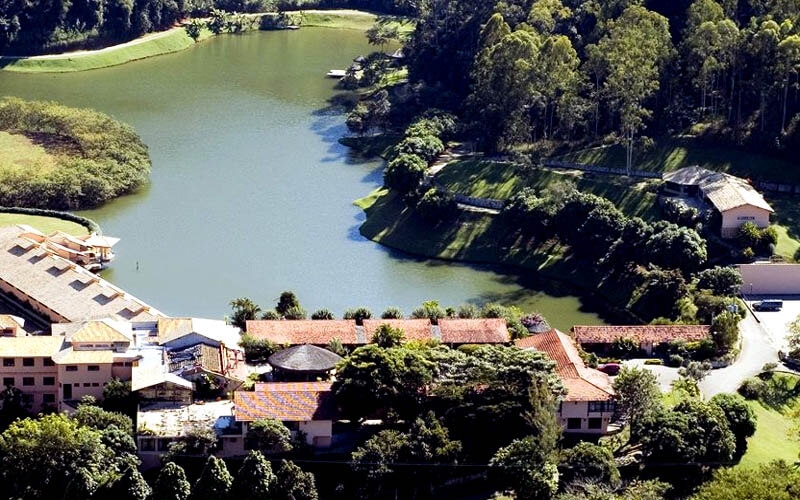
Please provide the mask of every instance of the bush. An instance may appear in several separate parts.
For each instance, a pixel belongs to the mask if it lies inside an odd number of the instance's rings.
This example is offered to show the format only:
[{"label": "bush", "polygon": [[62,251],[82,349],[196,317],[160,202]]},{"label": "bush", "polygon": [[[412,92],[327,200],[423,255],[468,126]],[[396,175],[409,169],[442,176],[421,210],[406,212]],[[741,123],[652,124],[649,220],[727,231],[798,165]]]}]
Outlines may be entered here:
[{"label": "bush", "polygon": [[384,173],[384,184],[388,187],[395,189],[401,192],[406,193],[417,188],[424,178],[428,168],[428,164],[423,158],[418,155],[410,154],[401,154],[388,163]]},{"label": "bush", "polygon": [[373,316],[371,312],[368,308],[362,306],[354,309],[350,309],[346,310],[343,316],[343,319],[348,320],[355,320],[357,325],[362,325],[364,319],[369,319]]},{"label": "bush", "polygon": [[768,389],[767,384],[765,381],[755,377],[751,377],[743,381],[738,390],[739,394],[740,394],[747,399],[752,400],[758,400],[763,398]]},{"label": "bush", "polygon": [[714,268],[707,269],[697,274],[697,289],[709,290],[714,294],[720,296],[726,296],[730,297],[738,294],[743,283],[741,275],[737,269],[730,267],[715,266]]},{"label": "bush", "polygon": [[674,367],[678,367],[682,366],[684,362],[684,358],[681,356],[677,354],[670,354],[667,361],[667,366]]},{"label": "bush", "polygon": [[404,316],[401,310],[397,307],[388,307],[381,315],[381,319],[403,319]]},{"label": "bush", "polygon": [[399,143],[396,148],[398,155],[405,154],[417,155],[423,159],[428,163],[432,162],[438,155],[444,151],[444,145],[440,139],[434,135],[424,135],[422,136],[408,136]]},{"label": "bush", "polygon": [[245,355],[245,359],[247,363],[256,365],[265,364],[270,356],[282,348],[276,344],[266,339],[259,339],[247,334],[243,334],[238,344],[243,348]]},{"label": "bush", "polygon": [[112,198],[132,192],[147,181],[151,163],[146,146],[131,127],[93,110],[71,108],[52,102],[26,101],[15,98],[0,99],[0,130],[36,134],[59,146],[59,152],[54,155],[57,168],[40,168],[35,165],[25,169],[3,169],[0,173],[0,205],[18,206],[64,210],[95,207]]},{"label": "bush", "polygon": [[612,342],[610,350],[611,354],[624,359],[630,357],[638,351],[639,349],[638,343],[634,340],[629,338],[617,338]]},{"label": "bush", "polygon": [[324,308],[316,311],[311,315],[311,320],[331,320],[335,319],[335,315],[329,310]]},{"label": "bush", "polygon": [[418,214],[427,222],[436,223],[452,218],[457,212],[457,204],[452,194],[439,188],[432,188],[427,190],[417,203],[416,208]]}]

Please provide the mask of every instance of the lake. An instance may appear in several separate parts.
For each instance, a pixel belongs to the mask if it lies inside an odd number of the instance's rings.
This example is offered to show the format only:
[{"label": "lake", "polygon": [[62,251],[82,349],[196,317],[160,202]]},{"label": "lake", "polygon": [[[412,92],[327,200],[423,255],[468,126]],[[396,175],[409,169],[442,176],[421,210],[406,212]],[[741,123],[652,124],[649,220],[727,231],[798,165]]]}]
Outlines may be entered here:
[{"label": "lake", "polygon": [[323,77],[330,68],[345,68],[354,57],[370,51],[362,32],[308,27],[298,31],[262,32],[214,38],[183,52],[106,69],[79,73],[26,75],[0,72],[0,95],[55,100],[71,106],[92,107],[133,125],[149,147],[153,163],[151,183],[140,191],[83,214],[99,222],[105,233],[123,238],[116,249],[117,259],[103,276],[170,315],[191,315],[220,318],[229,312],[228,301],[244,295],[271,309],[282,290],[293,290],[309,313],[325,306],[340,316],[345,308],[366,305],[377,315],[388,306],[399,306],[407,313],[426,300],[438,300],[445,306],[496,301],[543,313],[553,325],[566,330],[574,324],[595,324],[603,322],[582,300],[554,284],[490,269],[415,258],[388,250],[362,237],[357,230],[365,215],[351,203],[382,184],[382,162],[359,160],[336,141],[346,132],[343,110],[330,102],[337,93],[334,81]]}]

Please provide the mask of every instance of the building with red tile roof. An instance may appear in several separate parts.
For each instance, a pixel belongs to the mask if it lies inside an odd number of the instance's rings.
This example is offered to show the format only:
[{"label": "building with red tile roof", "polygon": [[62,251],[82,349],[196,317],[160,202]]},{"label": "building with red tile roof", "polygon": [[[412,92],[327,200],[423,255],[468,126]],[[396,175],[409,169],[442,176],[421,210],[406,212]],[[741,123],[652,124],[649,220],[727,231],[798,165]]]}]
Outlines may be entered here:
[{"label": "building with red tile roof", "polygon": [[243,432],[246,437],[250,423],[263,419],[276,419],[285,423],[291,430],[305,432],[308,444],[318,447],[329,447],[332,439],[332,425],[336,412],[331,391],[331,382],[281,382],[279,383],[257,383],[254,391],[235,391],[234,396],[234,419],[244,424]]},{"label": "building with red tile roof", "polygon": [[385,324],[403,331],[405,341],[418,341],[431,340],[434,338],[432,328],[433,326],[429,319],[374,319],[372,320],[364,320],[363,325],[364,333],[368,341],[371,342],[373,336],[380,326]]},{"label": "building with red tile roof", "polygon": [[356,346],[370,343],[375,332],[381,325],[386,324],[403,331],[406,341],[436,340],[449,345],[478,344],[505,344],[510,342],[510,336],[504,319],[441,319],[436,326],[427,319],[374,319],[364,320],[362,325],[356,325],[355,321],[343,320],[303,320],[299,321],[281,320],[247,320],[246,329],[248,334],[260,339],[265,339],[278,344],[291,346],[307,344],[325,346],[334,338],[338,338],[345,346]]},{"label": "building with red tile roof", "polygon": [[519,347],[525,349],[533,349],[544,353],[556,363],[556,372],[567,391],[561,402],[558,412],[558,418],[567,433],[591,433],[602,434],[606,433],[615,411],[613,387],[609,376],[599,371],[586,367],[574,342],[569,336],[554,329],[547,332],[535,334],[514,342]]},{"label": "building with red tile roof", "polygon": [[345,345],[353,345],[366,343],[366,340],[357,338],[356,321],[348,320],[247,320],[246,325],[246,332],[255,338],[268,340],[274,343],[284,345],[294,345],[311,344],[321,346],[327,345],[332,339],[337,338]]},{"label": "building with red tile roof", "polygon": [[480,319],[442,319],[438,321],[441,342],[445,344],[505,344],[510,342],[510,338],[505,319],[499,318],[484,318]]},{"label": "building with red tile roof", "polygon": [[686,342],[703,340],[711,337],[711,327],[707,325],[633,325],[631,326],[574,326],[572,330],[576,340],[584,349],[595,351],[604,351],[618,339],[630,339],[637,343],[641,350],[650,354],[661,345],[666,345],[673,341],[681,341]]}]

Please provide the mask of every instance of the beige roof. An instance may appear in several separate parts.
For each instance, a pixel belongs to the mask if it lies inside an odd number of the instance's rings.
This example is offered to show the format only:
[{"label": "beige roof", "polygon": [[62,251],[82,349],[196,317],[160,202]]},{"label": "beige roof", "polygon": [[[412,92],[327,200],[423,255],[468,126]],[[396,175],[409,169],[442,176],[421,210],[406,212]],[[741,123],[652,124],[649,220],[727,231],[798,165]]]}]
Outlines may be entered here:
[{"label": "beige roof", "polygon": [[56,364],[111,364],[114,359],[114,353],[110,350],[74,350],[71,346],[60,351],[51,357]]},{"label": "beige roof", "polygon": [[236,348],[240,339],[239,329],[223,322],[225,321],[200,318],[172,318],[162,317],[158,319],[158,338],[159,344],[165,344],[185,336],[193,334],[197,334],[218,342],[222,343],[231,348]]},{"label": "beige roof", "polygon": [[20,328],[24,327],[24,320],[16,316],[11,315],[7,314],[0,314],[0,328]]},{"label": "beige roof", "polygon": [[770,212],[774,211],[759,192],[746,180],[729,174],[712,171],[695,165],[677,170],[663,175],[664,181],[685,185],[698,185],[707,199],[721,212],[742,206],[750,205]]},{"label": "beige roof", "polygon": [[0,357],[46,357],[55,355],[62,347],[64,339],[59,337],[45,336],[26,336],[24,337],[0,337]]},{"label": "beige roof", "polygon": [[64,335],[67,341],[74,343],[109,342],[131,342],[133,337],[130,323],[105,319],[101,320],[94,320],[78,323],[52,324],[53,335]]},{"label": "beige roof", "polygon": [[164,371],[163,367],[153,367],[145,368],[137,367],[132,371],[131,390],[136,391],[164,383],[171,383],[189,390],[193,390],[193,383],[177,375]]},{"label": "beige roof", "polygon": [[709,177],[701,183],[700,187],[708,200],[721,212],[742,206],[750,205],[761,209],[770,212],[774,211],[759,192],[754,189],[746,180],[726,174],[716,174],[713,176]]},{"label": "beige roof", "polygon": [[12,226],[0,229],[0,279],[69,321],[108,317],[118,317],[133,321],[154,321],[163,314],[85,269],[62,258],[52,255],[46,248],[31,240],[21,236],[22,229]]},{"label": "beige roof", "polygon": [[99,235],[93,233],[87,236],[83,236],[79,238],[86,244],[93,247],[112,247],[120,241],[119,238],[112,237]]}]

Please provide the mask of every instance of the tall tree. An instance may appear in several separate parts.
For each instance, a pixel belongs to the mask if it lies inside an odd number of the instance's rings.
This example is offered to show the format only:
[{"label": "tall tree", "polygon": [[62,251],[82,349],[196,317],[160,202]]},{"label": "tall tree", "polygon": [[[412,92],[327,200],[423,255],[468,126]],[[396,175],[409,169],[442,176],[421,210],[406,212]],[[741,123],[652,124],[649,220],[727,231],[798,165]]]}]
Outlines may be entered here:
[{"label": "tall tree", "polygon": [[231,324],[243,330],[246,328],[246,320],[255,320],[261,308],[249,298],[243,297],[232,300],[230,304],[233,310],[231,318]]},{"label": "tall tree", "polygon": [[199,478],[192,489],[190,500],[217,500],[228,497],[232,483],[232,478],[226,467],[225,462],[212,455],[208,458]]},{"label": "tall tree", "polygon": [[273,472],[270,464],[259,451],[251,451],[244,460],[231,487],[231,498],[239,500],[272,500],[276,489],[276,483],[277,479]]},{"label": "tall tree", "polygon": [[661,406],[661,394],[655,374],[645,369],[633,367],[623,367],[614,381],[614,389],[617,393],[620,412],[627,418],[631,425],[631,433],[633,437],[639,434],[639,421],[651,412],[658,410]]},{"label": "tall tree", "polygon": [[281,460],[276,469],[275,473],[277,477],[274,500],[318,500],[318,494],[313,474],[309,472],[304,471],[291,461]]},{"label": "tall tree", "polygon": [[153,490],[153,500],[187,500],[191,492],[191,488],[184,471],[181,467],[173,462],[168,462],[162,468],[155,483]]},{"label": "tall tree", "polygon": [[629,172],[632,168],[634,139],[643,126],[652,113],[645,103],[659,88],[661,71],[671,54],[672,47],[668,21],[662,16],[639,6],[631,6],[625,10],[619,18],[609,23],[608,31],[598,44],[599,49],[605,58],[605,65],[608,71],[605,88],[618,112],[620,129],[626,145],[626,167]]}]

